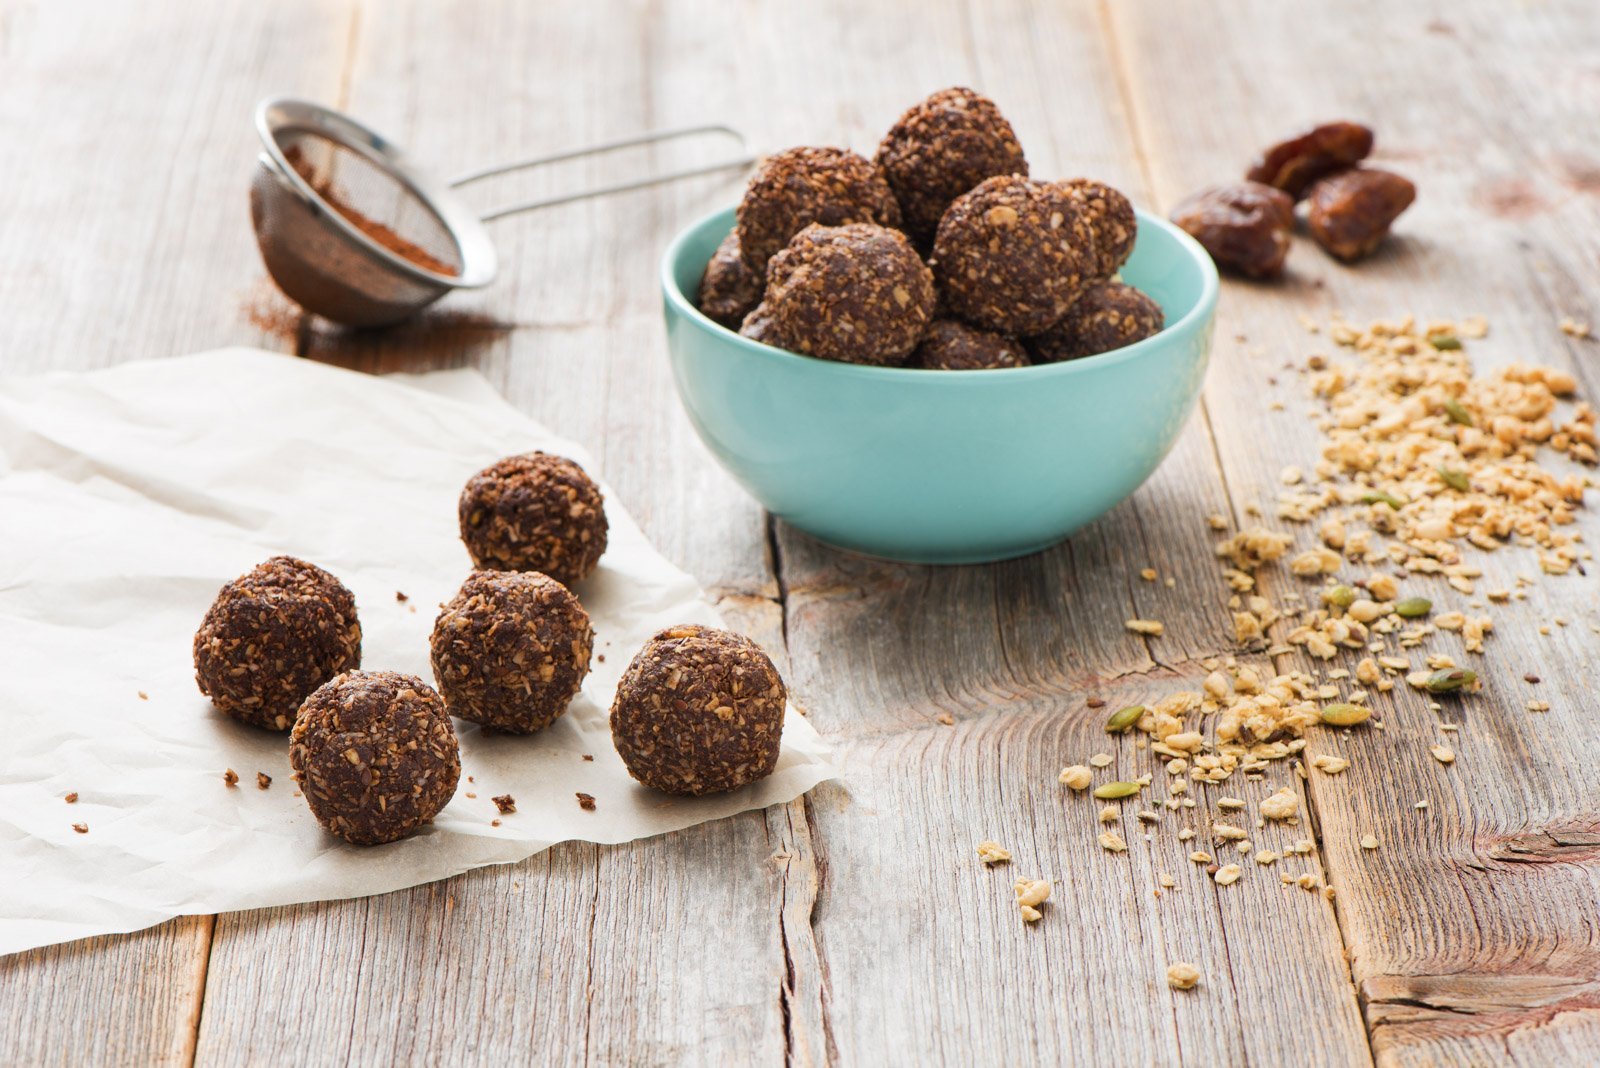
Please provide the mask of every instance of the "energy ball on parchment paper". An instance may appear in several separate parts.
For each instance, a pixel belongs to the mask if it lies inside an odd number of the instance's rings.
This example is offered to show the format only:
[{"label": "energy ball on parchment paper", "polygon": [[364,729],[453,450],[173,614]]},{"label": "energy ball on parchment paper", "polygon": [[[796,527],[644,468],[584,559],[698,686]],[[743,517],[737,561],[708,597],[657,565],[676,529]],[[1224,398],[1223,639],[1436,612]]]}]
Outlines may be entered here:
[{"label": "energy ball on parchment paper", "polygon": [[672,794],[701,795],[731,790],[770,775],[779,756],[787,687],[764,652],[748,637],[697,625],[680,625],[656,633],[633,659],[620,680],[610,718],[613,741],[631,775],[644,784]]},{"label": "energy ball on parchment paper", "polygon": [[724,326],[737,331],[745,318],[760,302],[764,287],[764,274],[752,269],[743,261],[736,230],[730,232],[715,251],[704,272],[698,293],[698,307],[708,317]]},{"label": "energy ball on parchment paper", "polygon": [[1164,324],[1164,314],[1154,300],[1136,289],[1118,282],[1103,282],[1089,288],[1060,321],[1044,333],[1028,339],[1028,345],[1036,361],[1040,363],[1060,362],[1106,352],[1129,345],[1159,333]]},{"label": "energy ball on parchment paper", "polygon": [[601,490],[576,462],[553,454],[536,452],[503,458],[473,476],[464,487],[458,508],[461,535],[477,570],[540,571],[568,587],[592,574],[606,548],[608,527]]},{"label": "energy ball on parchment paper", "polygon": [[1008,337],[979,329],[954,320],[935,320],[907,366],[935,370],[971,370],[1013,368],[1029,366],[1030,361],[1022,344]]},{"label": "energy ball on parchment paper", "polygon": [[352,594],[336,577],[313,564],[286,555],[272,557],[224,586],[207,612],[192,644],[198,687],[224,713],[243,722],[273,730],[289,730],[305,697],[332,677],[360,666],[362,634]]},{"label": "energy ball on parchment paper", "polygon": [[1090,219],[1079,199],[1055,184],[1033,182],[1017,176],[991,177],[953,202],[937,229],[932,263],[945,309],[961,319],[996,332],[1021,336],[1040,333],[1060,319],[1094,273],[1098,262]]},{"label": "energy ball on parchment paper", "polygon": [[314,816],[326,830],[356,845],[370,845],[396,841],[426,824],[452,799],[460,776],[459,745],[442,697],[417,677],[389,671],[350,671],[329,681],[305,699],[290,739],[289,761]]},{"label": "energy ball on parchment paper", "polygon": [[1076,178],[1054,183],[1079,202],[1086,214],[1089,226],[1094,238],[1095,262],[1092,273],[1097,279],[1108,279],[1118,271],[1131,255],[1137,236],[1137,218],[1131,202],[1119,191],[1103,183],[1085,178]]},{"label": "energy ball on parchment paper", "polygon": [[875,156],[898,202],[905,230],[923,252],[931,248],[940,220],[952,201],[988,178],[999,175],[1028,175],[1028,166],[1016,134],[992,100],[968,88],[956,87],[938,91],[906,111],[884,137]]},{"label": "energy ball on parchment paper", "polygon": [[932,274],[901,232],[868,223],[829,227],[813,224],[796,236],[769,264],[764,300],[745,322],[755,324],[746,334],[790,350],[828,360],[862,364],[899,365],[913,352],[935,315],[936,296]]},{"label": "energy ball on parchment paper", "polygon": [[434,677],[451,715],[502,731],[527,734],[543,729],[565,712],[589,671],[594,636],[587,613],[567,588],[540,572],[474,571],[436,619],[430,642]]},{"label": "energy ball on parchment paper", "polygon": [[793,237],[813,222],[833,227],[851,223],[873,223],[898,229],[901,222],[899,206],[877,165],[847,149],[821,147],[796,147],[765,158],[752,177],[736,213],[738,242],[746,264],[759,274],[772,256],[789,244]]}]

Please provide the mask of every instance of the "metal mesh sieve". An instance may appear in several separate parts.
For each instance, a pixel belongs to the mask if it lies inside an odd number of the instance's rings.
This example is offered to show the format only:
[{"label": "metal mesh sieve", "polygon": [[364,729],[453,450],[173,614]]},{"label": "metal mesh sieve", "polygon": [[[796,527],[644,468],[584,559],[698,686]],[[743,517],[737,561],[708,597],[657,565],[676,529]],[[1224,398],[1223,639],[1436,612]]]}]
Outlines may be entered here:
[{"label": "metal mesh sieve", "polygon": [[[750,165],[740,134],[724,126],[706,126],[660,132],[480,170],[444,185],[419,172],[392,142],[339,112],[305,101],[274,97],[259,104],[255,121],[264,146],[250,191],[252,219],[265,266],[282,291],[306,310],[352,327],[392,325],[413,315],[453,289],[487,286],[497,273],[497,259],[483,222],[515,213]],[[736,158],[507,207],[479,217],[453,194],[453,188],[497,174],[709,132],[735,137],[742,151]]]}]

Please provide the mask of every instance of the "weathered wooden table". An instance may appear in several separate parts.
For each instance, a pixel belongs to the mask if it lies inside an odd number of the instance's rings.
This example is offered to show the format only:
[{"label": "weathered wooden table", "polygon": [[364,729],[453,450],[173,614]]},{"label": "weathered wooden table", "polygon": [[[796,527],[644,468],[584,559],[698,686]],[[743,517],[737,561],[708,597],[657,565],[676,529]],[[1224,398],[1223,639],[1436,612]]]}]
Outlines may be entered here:
[{"label": "weathered wooden table", "polygon": [[[1061,763],[1112,745],[1085,697],[1128,703],[1202,673],[1198,662],[1232,647],[1204,516],[1272,502],[1281,466],[1317,457],[1301,377],[1267,378],[1315,348],[1300,318],[1488,315],[1494,332],[1471,350],[1481,365],[1522,357],[1575,371],[1587,398],[1600,396],[1594,344],[1561,335],[1557,319],[1600,317],[1600,154],[1589,137],[1600,100],[1600,21],[1586,1],[1163,4],[1148,0],[770,4],[738,3],[150,2],[0,3],[0,364],[6,372],[80,368],[244,342],[369,370],[475,365],[526,411],[589,447],[651,536],[781,660],[797,700],[838,748],[844,776],[790,805],[615,849],[569,844],[518,864],[378,898],[180,920],[143,932],[0,959],[0,1063],[613,1063],[1592,1063],[1600,1059],[1600,727],[1593,581],[1575,576],[1538,585],[1519,614],[1503,613],[1484,663],[1494,683],[1464,710],[1451,773],[1420,759],[1434,716],[1403,691],[1384,703],[1389,730],[1350,742],[1362,757],[1348,775],[1303,784],[1332,901],[1255,878],[1225,889],[1142,846],[1110,859],[1054,783]],[[425,326],[354,338],[274,312],[245,217],[256,98],[290,92],[343,105],[446,171],[521,152],[712,118],[743,126],[763,149],[810,142],[870,147],[903,107],[934,87],[972,83],[1000,100],[1041,176],[1096,175],[1160,210],[1197,185],[1234,176],[1259,145],[1312,119],[1351,116],[1377,125],[1379,156],[1416,179],[1421,197],[1384,253],[1355,269],[1338,266],[1301,238],[1283,286],[1226,285],[1204,406],[1163,468],[1129,503],[1058,549],[1002,565],[953,570],[889,565],[836,553],[767,518],[707,457],[673,399],[657,308],[656,256],[676,227],[738,195],[732,178],[569,207],[497,225],[504,278]],[[1057,880],[1045,922],[1019,924],[1008,884],[1016,872]],[[984,873],[972,846],[993,836],[1020,854],[1013,872]],[[1162,975],[1179,958],[1201,967],[1202,988],[1175,996]],[[1484,559],[1492,580],[1537,568],[1514,548]],[[1165,619],[1166,635],[1148,641],[1123,629],[1130,615]],[[1523,672],[1537,671],[1549,714],[1528,715]],[[552,182],[592,181],[613,164],[578,165]],[[1178,580],[1174,589],[1133,579],[1146,565]],[[1169,868],[1180,885],[1158,899],[1155,872]],[[1537,633],[1556,614],[1575,625]]]}]

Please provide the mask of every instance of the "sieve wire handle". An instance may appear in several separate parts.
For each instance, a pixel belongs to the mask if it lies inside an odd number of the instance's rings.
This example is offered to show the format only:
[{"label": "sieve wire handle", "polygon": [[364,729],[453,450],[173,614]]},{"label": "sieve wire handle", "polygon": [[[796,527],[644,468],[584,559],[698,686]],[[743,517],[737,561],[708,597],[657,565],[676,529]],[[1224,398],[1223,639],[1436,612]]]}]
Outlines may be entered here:
[{"label": "sieve wire handle", "polygon": [[[536,168],[563,161],[600,155],[628,148],[709,134],[723,134],[734,139],[742,151],[746,146],[745,138],[736,130],[721,123],[659,131],[481,169],[455,177],[448,184],[453,188],[509,172]],[[756,158],[745,151],[738,156],[718,162],[516,204],[491,211],[480,216],[482,221],[489,222],[509,215],[668,183],[697,176],[748,167]]]}]

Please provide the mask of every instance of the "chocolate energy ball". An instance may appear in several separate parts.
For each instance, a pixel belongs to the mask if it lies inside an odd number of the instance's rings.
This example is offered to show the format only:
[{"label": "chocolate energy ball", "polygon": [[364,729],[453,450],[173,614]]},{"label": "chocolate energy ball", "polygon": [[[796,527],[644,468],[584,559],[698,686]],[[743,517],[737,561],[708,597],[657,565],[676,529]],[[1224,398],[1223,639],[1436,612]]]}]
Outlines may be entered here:
[{"label": "chocolate energy ball", "polygon": [[829,360],[865,364],[899,365],[918,345],[934,315],[936,296],[932,274],[902,233],[869,223],[830,227],[812,224],[795,237],[769,264],[767,290],[754,327],[769,336],[760,339],[797,352]]},{"label": "chocolate energy ball", "polygon": [[505,458],[472,476],[463,490],[458,508],[461,535],[477,570],[540,571],[569,586],[591,575],[607,546],[608,527],[601,491],[578,464],[566,458],[539,451]]},{"label": "chocolate energy ball", "polygon": [[910,361],[910,366],[934,370],[970,370],[1012,368],[1028,366],[1030,361],[1022,345],[1010,338],[970,326],[955,320],[944,319],[935,321]]},{"label": "chocolate energy ball", "polygon": [[453,796],[461,773],[457,738],[441,696],[417,677],[388,671],[351,671],[330,680],[306,698],[290,738],[289,761],[313,814],[326,830],[356,845],[384,844],[405,837],[432,820]]},{"label": "chocolate energy ball", "polygon": [[652,637],[633,659],[619,683],[610,718],[613,741],[631,775],[644,784],[669,793],[699,795],[728,791],[771,774],[779,754],[787,689],[770,660],[754,642],[738,634],[691,624],[665,629]]},{"label": "chocolate energy ball", "polygon": [[1131,202],[1119,191],[1103,183],[1084,178],[1076,178],[1056,183],[1079,202],[1087,216],[1089,226],[1094,236],[1095,258],[1094,276],[1100,279],[1108,279],[1120,269],[1132,252],[1137,236],[1137,218]]},{"label": "chocolate energy ball", "polygon": [[898,229],[901,223],[898,204],[877,165],[848,150],[836,148],[796,147],[765,158],[753,176],[737,211],[737,236],[745,263],[758,274],[765,270],[768,260],[811,223],[836,226],[852,223],[873,223]]},{"label": "chocolate energy ball", "polygon": [[1015,175],[989,178],[953,202],[940,223],[934,245],[933,265],[944,306],[954,315],[972,324],[1000,333],[1025,336],[1040,333],[1057,321],[1077,298],[1097,263],[1093,230],[1080,201],[1060,186],[1033,182]]},{"label": "chocolate energy ball", "polygon": [[730,232],[717,249],[708,263],[699,288],[698,305],[701,311],[716,322],[735,330],[760,301],[764,287],[764,275],[752,269],[743,261],[736,230]]},{"label": "chocolate energy ball", "polygon": [[565,712],[589,671],[594,636],[587,613],[565,586],[538,572],[474,571],[436,619],[430,642],[434,676],[451,715],[509,733],[531,733],[547,726]]},{"label": "chocolate energy ball", "polygon": [[1028,165],[1014,131],[992,100],[968,88],[956,87],[938,91],[905,112],[882,140],[876,158],[899,204],[906,231],[920,250],[930,249],[940,221],[951,202],[987,178],[999,175],[1028,175]]},{"label": "chocolate energy ball", "polygon": [[274,556],[223,587],[208,610],[193,641],[193,653],[198,687],[220,711],[240,721],[273,730],[289,730],[305,697],[329,679],[360,664],[362,634],[352,593],[335,577],[319,567],[290,556]]},{"label": "chocolate energy ball", "polygon": [[1151,298],[1134,288],[1118,282],[1103,282],[1089,288],[1058,323],[1045,333],[1027,340],[1036,361],[1043,363],[1061,362],[1110,351],[1158,334],[1164,325],[1163,311]]}]

